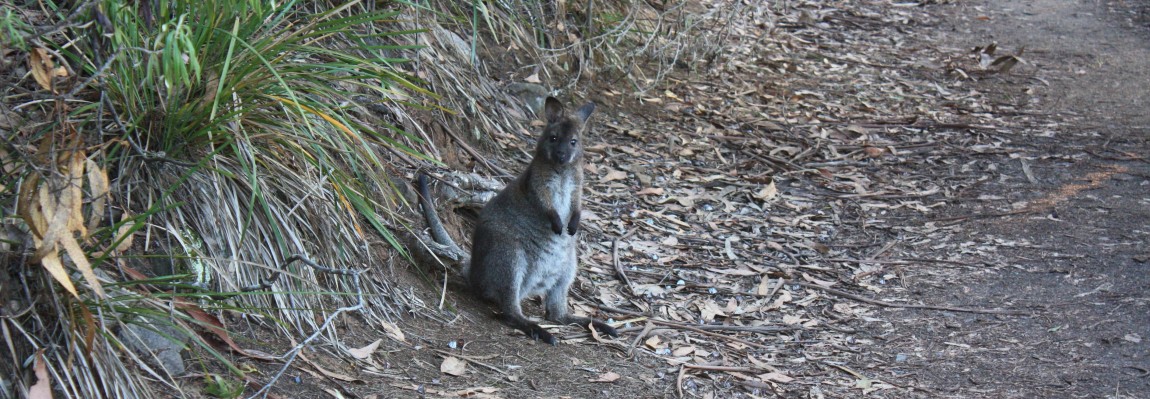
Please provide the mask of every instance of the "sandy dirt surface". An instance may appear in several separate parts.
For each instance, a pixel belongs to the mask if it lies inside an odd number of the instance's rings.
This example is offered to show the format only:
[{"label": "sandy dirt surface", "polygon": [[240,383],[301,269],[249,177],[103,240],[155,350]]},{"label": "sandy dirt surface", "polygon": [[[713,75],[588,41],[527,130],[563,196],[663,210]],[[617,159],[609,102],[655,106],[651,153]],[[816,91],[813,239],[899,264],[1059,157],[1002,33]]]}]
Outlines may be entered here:
[{"label": "sandy dirt surface", "polygon": [[[982,82],[986,90],[998,92],[1003,101],[1018,101],[1050,128],[1018,133],[1008,159],[997,159],[1005,177],[969,193],[967,200],[948,208],[950,214],[964,219],[966,239],[973,243],[994,242],[1000,250],[994,258],[1003,267],[990,271],[943,273],[940,279],[921,271],[920,296],[949,299],[956,303],[999,304],[1032,309],[1028,317],[972,315],[956,313],[890,312],[890,324],[880,332],[887,338],[885,358],[905,362],[906,382],[928,390],[924,397],[1047,398],[1150,398],[1150,312],[1147,307],[1150,296],[1150,163],[1150,119],[1146,113],[1150,91],[1150,33],[1146,2],[1037,0],[1023,1],[968,2],[949,8],[944,41],[973,48],[993,42],[1006,49],[1025,47],[1026,64],[1008,77]],[[997,216],[1026,206],[1028,213]]]},{"label": "sandy dirt surface", "polygon": [[[714,354],[763,355],[734,342],[673,328],[663,337],[685,336],[688,344],[711,349],[713,363],[742,365],[687,369],[641,342],[630,356],[627,351],[643,324],[625,330],[619,345],[600,344],[585,335],[553,347],[530,342],[490,317],[489,308],[455,289],[447,291],[448,319],[414,317],[401,325],[408,343],[377,353],[384,369],[359,373],[360,383],[334,383],[305,372],[296,392],[315,392],[336,385],[343,394],[361,397],[654,398],[663,397],[1112,398],[1150,398],[1150,165],[1150,119],[1146,112],[1150,89],[1150,3],[1131,1],[1057,0],[941,1],[914,7],[932,16],[927,24],[908,24],[901,33],[941,52],[964,56],[973,48],[997,42],[999,54],[1021,54],[1022,62],[1008,72],[961,79],[942,64],[924,64],[928,75],[961,83],[960,89],[980,92],[990,99],[999,116],[1015,122],[1012,129],[969,128],[971,138],[995,150],[977,149],[955,160],[924,165],[921,171],[945,179],[974,170],[992,177],[967,185],[933,212],[891,211],[880,236],[889,238],[873,256],[897,253],[900,260],[886,262],[884,283],[898,286],[899,299],[941,308],[911,309],[877,306],[824,330],[847,337],[826,346],[815,332],[742,337],[780,350],[753,360],[718,357]],[[611,274],[600,270],[580,279],[573,291],[577,309],[590,312],[599,289],[610,290]],[[663,109],[624,104],[605,107],[600,123],[659,119]],[[377,340],[379,332],[350,329],[343,338],[351,347]],[[460,377],[440,370],[448,356],[468,364]],[[903,241],[900,231],[934,230],[941,232]],[[1009,313],[965,312],[959,308],[1010,309]],[[616,168],[627,159],[600,157],[597,161]],[[868,15],[857,14],[851,22],[865,31]],[[614,199],[600,198],[598,188],[587,200],[600,205]],[[839,317],[828,307],[818,311],[833,323]],[[845,227],[841,237],[870,235]],[[528,304],[527,314],[541,315],[538,304]],[[575,328],[561,330],[569,338],[581,335]],[[280,397],[291,397],[292,387],[284,386]],[[761,374],[773,368],[785,377]],[[423,287],[426,293],[437,293],[441,287]]]}]

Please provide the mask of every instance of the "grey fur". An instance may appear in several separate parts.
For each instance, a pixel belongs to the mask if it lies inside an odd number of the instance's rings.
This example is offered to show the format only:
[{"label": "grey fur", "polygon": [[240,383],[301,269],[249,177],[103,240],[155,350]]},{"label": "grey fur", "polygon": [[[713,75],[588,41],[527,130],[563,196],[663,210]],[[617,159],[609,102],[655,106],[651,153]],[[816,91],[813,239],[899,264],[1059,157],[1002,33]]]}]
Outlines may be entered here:
[{"label": "grey fur", "polygon": [[470,263],[463,271],[467,284],[475,294],[498,305],[506,322],[533,338],[552,344],[557,344],[555,337],[523,315],[521,305],[523,298],[540,295],[545,298],[546,319],[564,324],[593,325],[595,329],[617,337],[617,331],[601,321],[569,315],[567,299],[569,288],[577,272],[577,241],[575,235],[579,227],[583,178],[583,150],[582,135],[588,119],[594,110],[594,103],[588,103],[571,115],[567,114],[558,100],[548,97],[545,103],[546,126],[541,135],[532,160],[526,171],[509,184],[481,210],[474,235]]}]

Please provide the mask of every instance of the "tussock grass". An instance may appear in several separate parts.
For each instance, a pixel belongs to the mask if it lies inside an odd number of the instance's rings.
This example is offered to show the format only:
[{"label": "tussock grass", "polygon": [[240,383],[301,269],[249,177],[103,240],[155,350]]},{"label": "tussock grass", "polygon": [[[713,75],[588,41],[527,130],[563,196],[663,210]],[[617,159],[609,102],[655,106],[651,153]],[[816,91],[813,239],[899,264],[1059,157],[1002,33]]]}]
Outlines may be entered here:
[{"label": "tussock grass", "polygon": [[[745,5],[729,2],[584,0],[550,1],[509,0],[463,2],[442,0],[415,1],[398,19],[409,29],[423,28],[426,32],[397,38],[400,43],[422,47],[408,57],[412,62],[404,67],[426,80],[428,88],[442,96],[441,104],[455,113],[417,114],[419,127],[410,127],[438,143],[483,140],[501,136],[528,137],[525,121],[532,117],[517,100],[508,96],[504,87],[511,82],[535,81],[560,97],[602,98],[604,87],[616,91],[610,95],[644,97],[663,82],[667,74],[677,68],[688,70],[707,67],[724,49],[731,33],[728,24],[731,17],[745,10]],[[432,153],[453,164],[468,164],[471,160],[433,148]],[[498,174],[507,172],[479,159],[480,168]]]},{"label": "tussock grass", "polygon": [[[385,269],[404,254],[393,234],[395,209],[401,206],[389,176],[398,174],[389,158],[428,159],[414,146],[419,140],[392,125],[436,97],[394,65],[404,63],[391,36],[408,34],[393,21],[398,12],[363,3],[230,1],[137,2],[110,0],[82,2],[73,9],[57,9],[49,2],[40,16],[56,19],[52,27],[17,30],[21,40],[5,41],[32,57],[34,81],[16,81],[23,91],[4,98],[36,119],[6,134],[4,197],[20,202],[21,233],[35,238],[34,254],[16,257],[55,271],[21,282],[30,292],[49,293],[64,285],[73,295],[21,295],[16,300],[30,310],[2,322],[12,343],[5,352],[4,370],[24,369],[27,358],[48,375],[53,389],[67,397],[148,397],[154,394],[143,381],[154,379],[178,391],[181,382],[120,341],[129,324],[171,337],[208,355],[200,369],[217,362],[239,375],[234,352],[208,345],[203,338],[218,335],[216,315],[231,308],[250,328],[293,337],[331,328],[318,322],[328,311],[360,300],[349,278],[291,265],[280,271],[285,259],[296,253],[341,269]],[[384,277],[365,280],[362,295],[373,303],[357,310],[369,322],[399,317],[400,310],[420,305]],[[85,250],[61,254],[54,244],[61,234],[81,241]],[[16,380],[18,391],[37,390],[36,379]],[[281,276],[268,288],[247,293],[274,275]],[[258,346],[261,342],[236,336],[238,347]],[[68,230],[52,228],[66,213]],[[380,243],[395,250],[381,258]],[[85,173],[104,176],[104,180],[84,179]],[[86,273],[82,280],[70,274],[70,269]],[[3,27],[23,27],[9,18]],[[351,357],[334,349],[333,356]]]},{"label": "tussock grass", "polygon": [[[353,309],[369,326],[413,310],[431,313],[407,287],[396,287],[386,272],[406,255],[394,233],[404,228],[404,200],[395,193],[393,180],[442,159],[457,167],[477,161],[459,149],[502,136],[527,137],[528,111],[503,91],[506,83],[533,79],[562,96],[573,96],[603,82],[625,96],[644,96],[674,68],[701,66],[721,47],[723,19],[739,7],[709,8],[686,2],[484,0],[480,1],[341,2],[189,0],[154,2],[95,0],[71,3],[42,2],[0,9],[0,54],[22,63],[0,62],[3,144],[0,151],[4,260],[15,266],[7,269],[0,296],[18,310],[5,310],[0,327],[8,345],[0,349],[0,373],[43,376],[12,381],[19,393],[48,387],[63,397],[150,397],[181,392],[187,383],[159,367],[160,359],[129,349],[128,339],[145,331],[171,338],[199,355],[188,367],[209,375],[207,387],[231,392],[219,371],[244,374],[233,362],[246,354],[209,344],[205,337],[224,338],[233,327],[291,337],[322,336],[335,344],[317,348],[351,362],[331,324],[318,322],[337,309]],[[367,271],[357,287],[347,275],[285,262],[295,254],[336,269]],[[479,158],[474,168],[502,175],[500,164]],[[259,347],[250,336],[236,336],[236,347]]]}]

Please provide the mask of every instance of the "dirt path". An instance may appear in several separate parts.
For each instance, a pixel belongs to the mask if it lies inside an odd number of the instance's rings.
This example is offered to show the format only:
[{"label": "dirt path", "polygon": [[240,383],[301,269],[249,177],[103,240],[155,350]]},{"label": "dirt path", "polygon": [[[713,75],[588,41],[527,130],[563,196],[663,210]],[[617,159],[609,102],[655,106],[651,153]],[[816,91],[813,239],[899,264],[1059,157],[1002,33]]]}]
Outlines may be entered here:
[{"label": "dirt path", "polygon": [[1012,136],[1007,156],[985,160],[998,165],[1002,177],[971,192],[947,211],[961,220],[960,240],[994,248],[984,253],[989,267],[937,274],[927,270],[908,271],[907,284],[916,285],[921,298],[940,298],[956,303],[1009,306],[1031,310],[1030,316],[1020,317],[903,311],[886,313],[891,324],[876,330],[889,353],[878,356],[905,374],[901,381],[927,390],[926,397],[1045,398],[1077,397],[1150,398],[1150,234],[1150,132],[1147,108],[1150,103],[1150,28],[1146,2],[1037,0],[1017,1],[963,2],[951,9],[950,44],[971,47],[997,42],[1002,50],[1025,46],[1027,65],[1000,80],[982,81],[984,89],[995,92],[1005,101],[1024,101],[1042,128]]},{"label": "dirt path", "polygon": [[[446,319],[416,318],[403,325],[409,343],[387,351],[386,368],[347,390],[363,397],[793,397],[1150,398],[1150,163],[1150,120],[1145,111],[1150,93],[1150,27],[1145,4],[1116,1],[956,1],[917,8],[864,2],[844,11],[824,2],[806,2],[778,17],[779,43],[750,43],[746,54],[763,54],[730,71],[688,76],[670,86],[660,102],[628,103],[620,93],[595,98],[605,105],[588,179],[589,225],[573,306],[590,314],[600,302],[694,325],[778,328],[770,333],[723,332],[721,337],[678,328],[644,329],[640,318],[613,344],[578,337],[555,348],[531,343],[489,317],[490,311],[465,294],[448,290]],[[925,305],[1022,310],[1024,316],[879,307],[798,285],[768,286],[777,279],[798,279],[814,275],[858,296]],[[1007,73],[960,77],[935,60],[970,61],[966,50],[994,42],[1004,54],[1025,46],[1024,62]],[[955,107],[956,124],[938,129],[899,125],[899,116],[934,116],[923,104]],[[439,371],[447,355],[467,360],[467,371],[458,377]],[[912,21],[897,29],[895,44],[869,52],[895,21]],[[863,155],[873,142],[905,149],[899,154]],[[619,260],[635,282],[624,290],[611,265]],[[740,114],[743,101],[774,114],[765,125],[757,112]],[[787,200],[760,201],[769,180]],[[373,341],[380,332],[349,334],[354,346]],[[888,263],[846,262],[841,258],[866,256]],[[766,38],[766,22],[745,31]],[[1004,126],[984,128],[985,120],[1003,120]],[[810,139],[821,129],[838,136]],[[874,197],[856,195],[848,181]],[[848,123],[879,125],[870,132]],[[927,94],[903,88],[932,86]],[[765,79],[731,77],[754,72]],[[717,135],[739,143],[707,141]],[[780,157],[803,165],[783,165]]]}]

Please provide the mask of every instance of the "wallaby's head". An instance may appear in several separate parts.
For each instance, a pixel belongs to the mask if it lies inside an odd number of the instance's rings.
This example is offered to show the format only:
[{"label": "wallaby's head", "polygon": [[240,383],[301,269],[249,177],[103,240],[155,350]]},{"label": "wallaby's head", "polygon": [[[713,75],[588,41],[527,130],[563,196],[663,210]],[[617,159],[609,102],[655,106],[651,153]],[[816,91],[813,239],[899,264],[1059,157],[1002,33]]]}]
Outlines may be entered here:
[{"label": "wallaby's head", "polygon": [[582,140],[582,133],[590,116],[594,110],[595,104],[590,102],[579,108],[573,115],[569,115],[559,101],[552,97],[547,97],[545,104],[545,112],[547,123],[537,145],[535,156],[553,164],[561,165],[570,163],[582,156],[583,147]]}]

